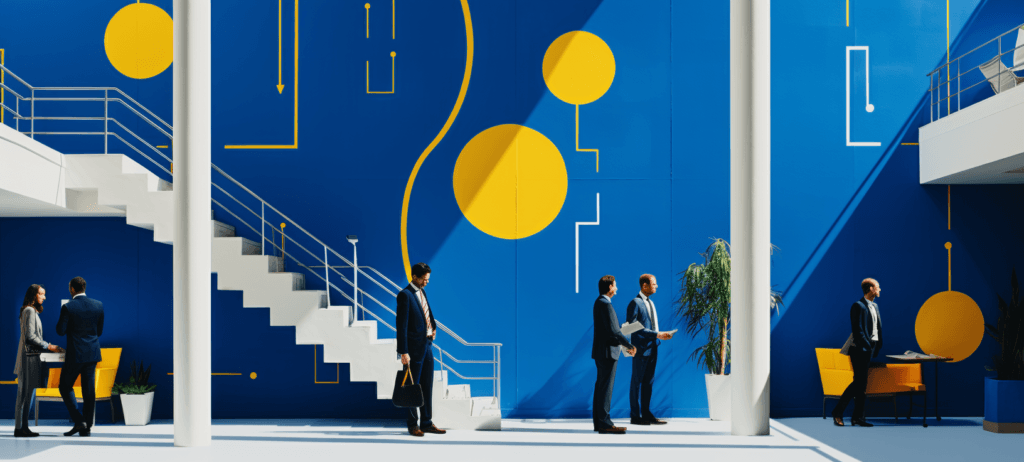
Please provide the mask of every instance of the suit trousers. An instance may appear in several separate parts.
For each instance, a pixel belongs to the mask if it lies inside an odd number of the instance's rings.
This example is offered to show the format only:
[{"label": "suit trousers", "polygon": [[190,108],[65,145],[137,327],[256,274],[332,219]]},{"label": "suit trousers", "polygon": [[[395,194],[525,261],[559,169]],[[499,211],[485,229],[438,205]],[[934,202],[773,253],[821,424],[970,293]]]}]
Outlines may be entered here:
[{"label": "suit trousers", "polygon": [[426,345],[426,351],[421,361],[410,361],[411,376],[416,383],[420,384],[424,398],[424,405],[419,408],[419,415],[417,415],[417,408],[409,408],[409,415],[407,419],[407,425],[410,427],[416,426],[418,420],[420,427],[429,427],[433,425],[432,420],[432,387],[434,379],[434,358],[432,352],[432,342],[428,341]]},{"label": "suit trousers", "polygon": [[[73,421],[91,426],[94,419],[95,405],[95,376],[96,362],[80,363],[66,363],[61,368],[59,387],[60,394],[66,406]],[[81,414],[77,409],[73,386],[80,375],[81,377],[81,386],[84,404]]]},{"label": "suit trousers", "polygon": [[865,411],[866,391],[869,367],[872,353],[855,350],[851,348],[850,355],[854,375],[852,383],[846,388],[833,412],[833,416],[842,416],[850,400],[856,399],[852,419],[863,420]]},{"label": "suit trousers", "polygon": [[610,418],[610,407],[618,359],[600,358],[595,360],[597,371],[597,375],[593,403],[593,421],[595,430],[599,430],[609,428],[615,425]]},{"label": "suit trousers", "polygon": [[657,346],[652,346],[649,356],[642,356],[638,353],[632,360],[632,372],[629,397],[631,419],[638,419],[649,420],[655,418],[650,409],[652,389],[652,384],[657,362],[658,354]]}]

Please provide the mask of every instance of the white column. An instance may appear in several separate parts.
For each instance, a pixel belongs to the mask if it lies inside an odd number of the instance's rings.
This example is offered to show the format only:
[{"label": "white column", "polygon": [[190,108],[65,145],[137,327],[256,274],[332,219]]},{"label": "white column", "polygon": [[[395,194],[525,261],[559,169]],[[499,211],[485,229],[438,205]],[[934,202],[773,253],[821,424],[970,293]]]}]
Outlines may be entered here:
[{"label": "white column", "polygon": [[211,0],[173,0],[174,23],[173,112],[174,140],[173,146],[174,172],[173,177],[175,230],[173,251],[174,413],[174,445],[179,446],[209,446],[212,440],[211,403],[211,247],[212,235],[210,226],[211,184]]},{"label": "white column", "polygon": [[770,292],[770,46],[770,0],[731,0],[730,40],[731,86],[731,221],[730,225],[732,257],[731,397],[731,429],[733,435],[767,435],[769,431],[770,314],[767,296]]}]

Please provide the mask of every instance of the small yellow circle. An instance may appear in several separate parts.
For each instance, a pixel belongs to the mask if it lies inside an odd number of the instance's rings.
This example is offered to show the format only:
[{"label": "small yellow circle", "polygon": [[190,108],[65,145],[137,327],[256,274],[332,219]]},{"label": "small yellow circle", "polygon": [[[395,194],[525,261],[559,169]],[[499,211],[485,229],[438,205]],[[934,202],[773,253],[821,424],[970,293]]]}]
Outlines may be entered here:
[{"label": "small yellow circle", "polygon": [[390,54],[391,57],[395,57],[396,56],[396,52],[392,51]]},{"label": "small yellow circle", "polygon": [[365,9],[370,9],[371,7],[370,3],[366,3],[364,6]]},{"label": "small yellow circle", "polygon": [[170,66],[173,60],[173,20],[161,7],[146,3],[135,3],[124,7],[116,13],[107,26],[104,38],[104,47],[109,61],[118,71],[128,77],[136,79],[146,79],[160,74]]},{"label": "small yellow circle", "polygon": [[598,36],[584,31],[571,31],[560,36],[550,44],[543,58],[542,70],[545,83],[551,92],[561,100],[569,104],[582,105],[595,101],[605,94],[613,82],[615,73],[615,58],[609,46]]},{"label": "small yellow circle", "polygon": [[915,334],[920,347],[925,353],[954,358],[951,362],[958,362],[972,355],[980,345],[984,335],[984,319],[980,307],[971,297],[963,293],[954,291],[945,291],[936,294],[929,298],[920,309],[915,322]]},{"label": "small yellow circle", "polygon": [[946,242],[944,246],[947,250],[951,249],[952,245],[951,242]]},{"label": "small yellow circle", "polygon": [[453,187],[458,205],[463,214],[475,227],[492,236],[504,239],[518,239],[528,237],[544,229],[558,216],[565,199],[568,185],[566,168],[562,157],[556,146],[544,135],[530,128],[515,124],[505,124],[489,128],[478,134],[467,143],[458,157],[453,174]]},{"label": "small yellow circle", "polygon": [[251,372],[250,377],[252,380],[256,379],[257,375],[255,372]]}]

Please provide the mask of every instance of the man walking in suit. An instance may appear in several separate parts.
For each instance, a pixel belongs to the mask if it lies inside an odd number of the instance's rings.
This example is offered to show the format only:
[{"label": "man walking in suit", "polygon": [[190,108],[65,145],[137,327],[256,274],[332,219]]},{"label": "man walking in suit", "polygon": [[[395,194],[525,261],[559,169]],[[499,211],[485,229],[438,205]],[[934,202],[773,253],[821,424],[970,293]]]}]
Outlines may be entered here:
[{"label": "man walking in suit", "polygon": [[657,362],[659,341],[671,339],[672,335],[668,333],[658,333],[657,311],[650,297],[657,291],[657,280],[653,275],[643,274],[640,278],[640,293],[627,306],[627,322],[640,322],[644,328],[631,334],[631,341],[638,351],[632,362],[632,372],[629,396],[631,425],[662,425],[668,422],[655,418],[650,409],[652,383]]},{"label": "man walking in suit", "polygon": [[[61,370],[59,389],[62,398],[75,425],[70,431],[64,433],[65,436],[72,436],[76,433],[83,437],[90,436],[95,409],[95,367],[102,359],[98,338],[102,335],[104,318],[103,304],[86,296],[86,281],[80,277],[76,277],[68,284],[72,299],[62,307],[57,326],[58,335],[67,336],[67,345],[64,363]],[[73,386],[80,375],[84,405],[82,414],[76,409]]]},{"label": "man walking in suit", "polygon": [[856,399],[851,424],[855,426],[872,427],[873,425],[865,421],[864,412],[868,371],[871,358],[878,356],[882,346],[882,324],[878,306],[874,301],[880,294],[880,285],[875,279],[867,278],[862,281],[861,285],[864,296],[852,305],[850,312],[852,335],[852,342],[849,348],[849,353],[854,374],[853,382],[845,390],[832,414],[835,426],[844,426],[843,419],[843,414],[847,405],[851,399]]},{"label": "man walking in suit", "polygon": [[636,354],[636,349],[621,332],[616,314],[610,300],[617,292],[614,276],[606,275],[599,280],[599,298],[595,301],[593,309],[594,335],[592,350],[592,357],[596,363],[597,373],[593,403],[593,416],[594,430],[602,434],[625,434],[626,428],[616,427],[610,418],[610,406],[617,363],[622,345],[632,354]]},{"label": "man walking in suit", "polygon": [[419,410],[419,417],[416,408],[410,408],[407,423],[409,433],[414,436],[421,437],[426,433],[445,434],[447,431],[437,428],[432,422],[432,388],[434,376],[434,358],[432,354],[432,343],[436,336],[437,325],[424,289],[429,282],[431,270],[426,263],[417,263],[412,268],[412,282],[397,295],[397,331],[396,335],[397,353],[401,355],[401,363],[411,369],[411,376],[414,382],[420,384],[424,397],[424,404]]}]

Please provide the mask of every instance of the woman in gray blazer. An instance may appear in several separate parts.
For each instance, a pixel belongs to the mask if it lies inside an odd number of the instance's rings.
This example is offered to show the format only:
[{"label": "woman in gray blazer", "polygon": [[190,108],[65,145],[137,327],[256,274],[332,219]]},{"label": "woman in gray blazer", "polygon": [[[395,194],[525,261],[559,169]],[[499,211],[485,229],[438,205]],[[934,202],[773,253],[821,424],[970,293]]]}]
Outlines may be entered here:
[{"label": "woman in gray blazer", "polygon": [[32,284],[27,291],[20,312],[20,321],[21,333],[18,348],[18,353],[14,373],[18,375],[18,382],[15,412],[15,437],[35,437],[40,435],[31,431],[28,427],[30,403],[36,386],[40,379],[41,369],[37,363],[31,365],[27,354],[31,351],[48,350],[55,353],[61,349],[57,346],[45,342],[42,337],[42,325],[38,314],[43,311],[42,303],[46,300],[45,289],[37,284]]}]

